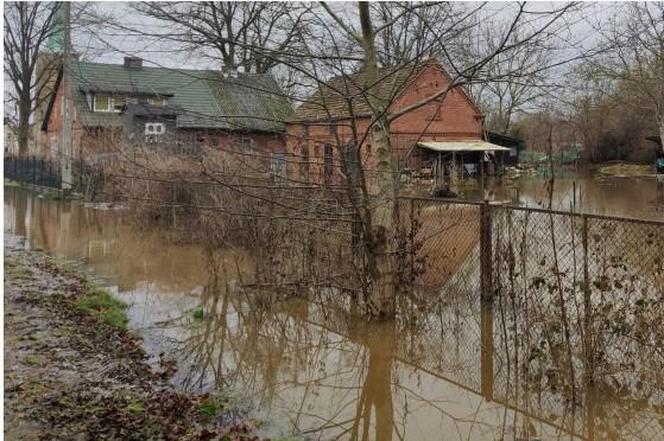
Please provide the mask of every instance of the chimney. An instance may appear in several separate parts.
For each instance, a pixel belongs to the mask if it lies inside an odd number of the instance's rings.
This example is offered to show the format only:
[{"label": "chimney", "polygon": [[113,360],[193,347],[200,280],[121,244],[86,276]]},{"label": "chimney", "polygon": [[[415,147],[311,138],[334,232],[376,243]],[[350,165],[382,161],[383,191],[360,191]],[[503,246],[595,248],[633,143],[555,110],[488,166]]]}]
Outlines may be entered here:
[{"label": "chimney", "polygon": [[124,57],[124,67],[127,68],[134,68],[139,69],[141,68],[143,64],[143,60],[141,58],[135,57]]}]

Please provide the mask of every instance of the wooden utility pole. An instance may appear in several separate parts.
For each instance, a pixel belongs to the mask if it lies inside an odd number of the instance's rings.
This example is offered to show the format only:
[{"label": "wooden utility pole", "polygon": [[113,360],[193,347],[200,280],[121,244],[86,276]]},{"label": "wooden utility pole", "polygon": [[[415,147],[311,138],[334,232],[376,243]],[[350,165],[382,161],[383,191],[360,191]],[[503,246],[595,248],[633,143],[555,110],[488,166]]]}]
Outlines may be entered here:
[{"label": "wooden utility pole", "polygon": [[60,150],[61,160],[61,187],[65,195],[71,191],[72,179],[72,155],[71,130],[71,116],[70,69],[71,47],[70,22],[70,2],[62,2],[63,12],[64,38],[63,63],[62,65],[63,105],[63,117],[62,146]]}]

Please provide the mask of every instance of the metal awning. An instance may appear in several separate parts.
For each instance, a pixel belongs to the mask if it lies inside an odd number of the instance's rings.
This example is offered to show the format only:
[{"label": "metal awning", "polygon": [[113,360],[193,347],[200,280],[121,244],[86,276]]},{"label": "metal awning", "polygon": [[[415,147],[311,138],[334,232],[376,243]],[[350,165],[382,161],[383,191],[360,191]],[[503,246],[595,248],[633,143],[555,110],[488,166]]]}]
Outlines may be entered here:
[{"label": "metal awning", "polygon": [[430,150],[438,152],[484,152],[507,151],[511,149],[480,140],[469,140],[467,141],[424,141],[418,142],[418,146]]}]

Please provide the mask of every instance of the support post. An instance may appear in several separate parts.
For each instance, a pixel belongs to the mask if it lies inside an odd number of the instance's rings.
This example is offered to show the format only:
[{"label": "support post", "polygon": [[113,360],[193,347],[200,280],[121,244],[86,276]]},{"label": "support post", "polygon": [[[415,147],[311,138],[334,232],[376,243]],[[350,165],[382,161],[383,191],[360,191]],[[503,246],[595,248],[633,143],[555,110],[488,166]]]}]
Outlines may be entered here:
[{"label": "support post", "polygon": [[486,200],[480,207],[480,266],[481,288],[481,367],[481,394],[488,400],[493,400],[493,395],[494,372],[493,361],[493,298],[494,296],[492,266],[492,224],[491,207]]},{"label": "support post", "polygon": [[410,242],[409,246],[411,247],[410,254],[410,270],[411,276],[414,281],[414,273],[415,239],[415,230],[414,207],[414,201],[411,197],[410,202],[410,227],[409,242]]},{"label": "support post", "polygon": [[588,263],[589,261],[588,226],[588,217],[584,214],[582,217],[582,246],[584,251],[583,258],[583,287],[584,309],[584,321],[583,325],[584,331],[584,376],[586,392],[586,398],[585,403],[586,409],[586,431],[588,440],[594,440],[595,427],[594,396],[594,365],[592,303]]},{"label": "support post", "polygon": [[61,175],[61,187],[64,194],[67,195],[71,192],[72,181],[71,170],[72,151],[71,134],[71,110],[70,65],[71,50],[70,27],[70,2],[63,2],[64,42],[63,64],[62,69],[63,75],[62,79],[63,83],[63,128],[62,133],[63,139],[61,151],[61,162],[62,166]]}]

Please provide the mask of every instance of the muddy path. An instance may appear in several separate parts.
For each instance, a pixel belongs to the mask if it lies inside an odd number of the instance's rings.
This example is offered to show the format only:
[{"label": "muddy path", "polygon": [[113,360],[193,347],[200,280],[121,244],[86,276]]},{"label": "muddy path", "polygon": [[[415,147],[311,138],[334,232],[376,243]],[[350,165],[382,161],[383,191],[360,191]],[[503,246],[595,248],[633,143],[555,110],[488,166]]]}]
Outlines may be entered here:
[{"label": "muddy path", "polygon": [[252,427],[234,412],[225,408],[223,397],[193,396],[174,391],[166,381],[173,369],[165,360],[159,371],[154,371],[145,362],[146,356],[136,338],[121,327],[110,325],[97,316],[80,309],[81,301],[90,285],[83,277],[66,269],[52,257],[37,251],[27,251],[19,245],[5,242],[4,314],[5,324],[5,396],[4,436],[8,440],[92,440],[111,439],[134,440],[253,440]]}]

